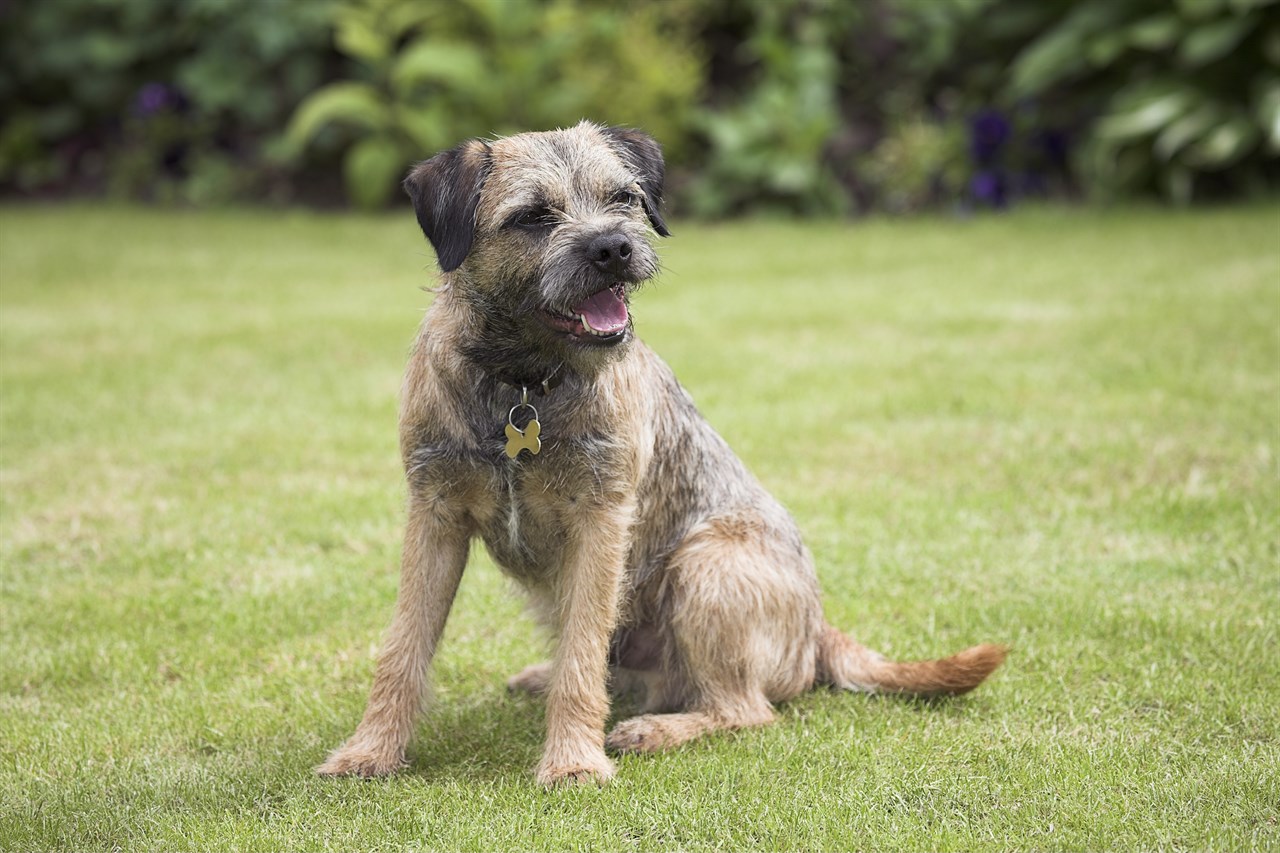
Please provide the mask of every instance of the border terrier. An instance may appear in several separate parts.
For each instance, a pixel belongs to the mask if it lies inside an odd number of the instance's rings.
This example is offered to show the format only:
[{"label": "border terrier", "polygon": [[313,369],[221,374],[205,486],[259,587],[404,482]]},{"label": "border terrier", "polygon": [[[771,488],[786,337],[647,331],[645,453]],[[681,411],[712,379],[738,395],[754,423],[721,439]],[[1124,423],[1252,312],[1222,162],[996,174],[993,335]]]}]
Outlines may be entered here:
[{"label": "border terrier", "polygon": [[[411,352],[402,392],[399,439],[408,485],[408,513],[396,610],[379,657],[367,709],[353,736],[317,769],[323,775],[381,776],[402,768],[428,674],[474,538],[480,537],[501,569],[520,584],[557,641],[552,662],[528,667],[508,681],[510,688],[546,696],[546,739],[535,777],[544,785],[610,779],[616,770],[606,751],[647,752],[670,748],[712,731],[768,724],[774,706],[820,684],[858,691],[931,695],[964,693],[980,684],[1005,658],[1002,646],[979,645],[942,660],[896,664],[825,624],[813,562],[794,523],[704,419],[666,364],[635,337],[629,304],[632,293],[659,270],[651,234],[670,235],[662,215],[664,164],[659,144],[639,131],[582,123],[569,129],[469,141],[413,167],[405,182],[420,226],[436,252],[444,277]],[[642,713],[605,731],[611,679],[644,689]]]}]

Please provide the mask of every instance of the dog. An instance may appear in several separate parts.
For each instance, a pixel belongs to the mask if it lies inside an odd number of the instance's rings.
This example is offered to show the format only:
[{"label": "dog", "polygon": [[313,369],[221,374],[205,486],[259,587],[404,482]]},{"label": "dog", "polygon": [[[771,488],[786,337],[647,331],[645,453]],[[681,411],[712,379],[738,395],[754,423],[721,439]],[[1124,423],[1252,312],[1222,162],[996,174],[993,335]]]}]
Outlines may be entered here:
[{"label": "dog", "polygon": [[[825,623],[814,565],[794,522],[702,417],[667,365],[635,336],[629,304],[632,293],[660,269],[651,237],[670,235],[662,214],[665,164],[658,143],[640,131],[582,123],[573,128],[466,142],[415,166],[404,182],[422,230],[434,248],[444,276],[410,356],[402,391],[399,441],[409,492],[398,601],[378,662],[367,709],[354,734],[316,770],[323,775],[383,776],[403,767],[428,673],[474,537],[482,539],[496,563],[528,593],[535,612],[557,640],[552,662],[529,667],[509,680],[509,688],[546,696],[546,740],[535,778],[545,786],[609,780],[616,772],[605,748],[621,753],[666,750],[712,731],[764,725],[774,720],[773,706],[821,684],[857,691],[937,695],[971,691],[1004,661],[1004,647],[982,644],[942,660],[895,664]],[[611,681],[644,689],[642,713],[605,731]]]}]

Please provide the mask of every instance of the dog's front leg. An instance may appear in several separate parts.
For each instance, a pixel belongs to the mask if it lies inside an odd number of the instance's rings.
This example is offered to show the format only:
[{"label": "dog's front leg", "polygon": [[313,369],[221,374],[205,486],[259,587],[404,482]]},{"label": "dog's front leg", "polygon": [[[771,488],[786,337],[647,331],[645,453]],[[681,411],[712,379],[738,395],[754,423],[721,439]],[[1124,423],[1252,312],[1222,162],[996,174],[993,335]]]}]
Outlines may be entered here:
[{"label": "dog's front leg", "polygon": [[384,640],[367,709],[355,733],[316,770],[322,775],[355,775],[370,777],[387,775],[405,765],[404,753],[421,706],[427,673],[455,595],[467,558],[470,530],[462,521],[439,511],[439,506],[423,500],[411,500],[402,559],[400,587],[393,620]]},{"label": "dog's front leg", "polygon": [[572,523],[566,561],[559,580],[557,620],[559,639],[546,695],[547,736],[543,756],[536,770],[537,781],[546,786],[591,781],[602,783],[613,777],[616,768],[604,752],[604,724],[609,710],[607,661],[610,638],[618,616],[620,582],[622,578],[634,505],[629,502],[583,511]]}]

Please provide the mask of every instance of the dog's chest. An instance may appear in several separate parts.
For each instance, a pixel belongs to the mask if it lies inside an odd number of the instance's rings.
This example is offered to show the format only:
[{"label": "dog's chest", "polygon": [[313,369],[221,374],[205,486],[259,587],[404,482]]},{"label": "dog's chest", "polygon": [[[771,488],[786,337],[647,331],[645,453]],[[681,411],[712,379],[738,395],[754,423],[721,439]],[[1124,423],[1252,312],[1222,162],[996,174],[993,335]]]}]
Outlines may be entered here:
[{"label": "dog's chest", "polygon": [[563,548],[568,532],[544,488],[544,477],[535,475],[515,465],[505,465],[498,468],[491,500],[492,511],[482,523],[479,532],[495,562],[507,573],[524,582],[536,584],[564,561]]},{"label": "dog's chest", "polygon": [[482,519],[479,532],[493,558],[504,571],[523,582],[537,585],[559,569],[566,559],[565,549],[577,534],[574,509],[582,499],[578,478],[581,474],[581,465],[560,466],[523,459],[516,462],[505,462],[496,466],[490,494],[490,510]]},{"label": "dog's chest", "polygon": [[[473,407],[478,416],[467,435],[448,437],[425,427],[407,461],[411,489],[421,498],[442,502],[473,520],[476,532],[502,570],[528,586],[545,586],[572,556],[568,551],[599,523],[601,514],[608,515],[627,482],[633,481],[638,462],[634,444],[619,430],[600,431],[582,428],[582,408],[566,395],[565,402],[540,400],[541,442],[537,455],[526,449],[509,459],[504,432],[509,411],[505,404]],[[527,431],[527,421],[516,420]]]},{"label": "dog's chest", "polygon": [[616,470],[618,448],[613,442],[591,437],[564,438],[551,437],[536,457],[526,452],[514,460],[503,458],[492,466],[483,513],[477,513],[479,533],[494,559],[504,571],[523,582],[536,585],[559,570],[568,557],[567,549],[589,532],[591,509],[598,510],[605,503],[604,492],[610,491],[610,471]]}]

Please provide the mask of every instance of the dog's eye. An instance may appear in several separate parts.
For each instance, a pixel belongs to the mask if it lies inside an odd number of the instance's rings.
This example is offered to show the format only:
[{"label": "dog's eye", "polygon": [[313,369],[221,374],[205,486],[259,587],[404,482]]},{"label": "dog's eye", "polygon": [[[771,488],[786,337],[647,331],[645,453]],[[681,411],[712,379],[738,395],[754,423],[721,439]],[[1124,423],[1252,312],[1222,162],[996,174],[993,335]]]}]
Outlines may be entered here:
[{"label": "dog's eye", "polygon": [[509,220],[509,224],[518,227],[528,229],[539,229],[553,227],[557,222],[554,212],[547,207],[525,209],[516,214]]},{"label": "dog's eye", "polygon": [[630,189],[624,189],[617,191],[611,198],[609,202],[626,206],[634,206],[639,200],[639,195]]}]

